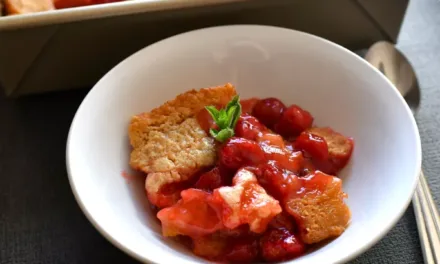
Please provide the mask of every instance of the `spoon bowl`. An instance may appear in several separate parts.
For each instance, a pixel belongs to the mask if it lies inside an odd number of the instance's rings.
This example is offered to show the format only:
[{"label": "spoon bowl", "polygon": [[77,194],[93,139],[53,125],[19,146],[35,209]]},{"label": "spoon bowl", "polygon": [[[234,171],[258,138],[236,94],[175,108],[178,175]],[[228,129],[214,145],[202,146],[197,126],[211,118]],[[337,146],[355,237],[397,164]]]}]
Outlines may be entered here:
[{"label": "spoon bowl", "polygon": [[416,75],[412,66],[406,57],[391,43],[385,41],[381,41],[372,45],[364,57],[369,63],[380,71],[393,83],[405,100],[413,113],[416,114],[420,104],[420,89]]}]

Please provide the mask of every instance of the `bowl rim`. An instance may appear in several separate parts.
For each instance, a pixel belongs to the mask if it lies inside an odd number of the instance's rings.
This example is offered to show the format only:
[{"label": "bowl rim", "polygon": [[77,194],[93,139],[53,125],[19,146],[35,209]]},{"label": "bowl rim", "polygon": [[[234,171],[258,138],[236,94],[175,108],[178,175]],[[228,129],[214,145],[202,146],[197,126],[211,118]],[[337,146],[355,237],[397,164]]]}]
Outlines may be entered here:
[{"label": "bowl rim", "polygon": [[68,135],[66,147],[66,165],[70,187],[79,206],[86,217],[93,226],[111,243],[131,257],[143,263],[156,263],[146,257],[141,256],[112,237],[96,220],[91,212],[87,210],[85,203],[82,199],[73,180],[73,175],[71,170],[70,159],[72,148],[72,132],[78,121],[79,116],[84,105],[88,103],[102,82],[110,75],[118,69],[124,66],[131,58],[136,56],[145,50],[160,45],[165,42],[173,41],[184,36],[189,35],[197,34],[201,32],[225,28],[241,28],[245,30],[248,28],[260,28],[264,30],[277,30],[286,34],[297,34],[315,41],[320,41],[332,46],[341,51],[349,54],[360,63],[365,65],[377,73],[394,91],[404,106],[406,113],[410,119],[412,130],[412,134],[416,136],[416,164],[415,169],[412,174],[415,175],[411,184],[411,191],[399,212],[391,219],[386,224],[382,225],[380,232],[360,247],[347,254],[339,258],[336,263],[345,263],[355,258],[368,250],[386,235],[397,223],[408,207],[412,198],[419,179],[421,171],[422,155],[421,141],[418,127],[415,119],[409,107],[403,97],[394,85],[381,72],[355,53],[340,45],[318,36],[298,30],[281,27],[264,25],[244,24],[234,24],[236,25],[214,26],[193,30],[178,34],[161,40],[142,48],[121,61],[111,69],[90,89],[78,108],[71,123]]}]

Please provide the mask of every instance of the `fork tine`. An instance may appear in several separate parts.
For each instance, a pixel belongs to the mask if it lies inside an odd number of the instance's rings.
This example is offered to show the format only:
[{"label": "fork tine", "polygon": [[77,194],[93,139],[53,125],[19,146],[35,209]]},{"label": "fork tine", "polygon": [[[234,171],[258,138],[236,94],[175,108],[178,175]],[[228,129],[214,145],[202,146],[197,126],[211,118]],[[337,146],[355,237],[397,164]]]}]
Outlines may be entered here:
[{"label": "fork tine", "polygon": [[419,237],[424,259],[425,260],[425,264],[435,264],[429,239],[426,228],[424,216],[422,211],[420,202],[419,193],[417,189],[420,188],[418,183],[416,191],[413,198],[413,206],[418,229]]},{"label": "fork tine", "polygon": [[440,219],[438,209],[436,204],[434,200],[430,190],[423,172],[421,172],[420,182],[425,194],[427,198],[428,205],[431,211],[433,218],[435,226],[436,224],[436,229],[440,235]]},{"label": "fork tine", "polygon": [[[426,185],[426,181],[423,174],[421,173],[419,182],[418,187],[416,190],[419,197],[422,212],[424,217],[426,230],[427,230],[427,234],[429,239],[429,243],[431,247],[432,257],[434,259],[434,263],[440,263],[440,230],[436,227],[438,227],[438,213],[436,209],[434,204],[430,205],[430,201],[434,202],[433,201],[432,197]],[[425,188],[423,187],[425,183]]]}]

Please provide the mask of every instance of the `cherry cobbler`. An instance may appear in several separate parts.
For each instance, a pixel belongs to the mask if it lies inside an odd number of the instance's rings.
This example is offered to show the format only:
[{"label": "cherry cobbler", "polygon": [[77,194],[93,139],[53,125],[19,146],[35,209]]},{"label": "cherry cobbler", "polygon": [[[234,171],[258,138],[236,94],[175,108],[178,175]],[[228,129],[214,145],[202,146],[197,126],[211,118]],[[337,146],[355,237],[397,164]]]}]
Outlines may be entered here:
[{"label": "cherry cobbler", "polygon": [[275,98],[241,100],[231,83],[223,86],[187,91],[152,111],[134,116],[129,124],[129,134],[132,151],[129,164],[134,168],[147,174],[145,183],[146,193],[151,204],[158,210],[157,216],[161,223],[163,235],[191,242],[187,244],[195,254],[212,261],[233,262],[272,262],[292,259],[302,255],[311,245],[342,234],[350,222],[350,211],[344,201],[347,196],[342,189],[342,180],[336,176],[347,165],[353,150],[353,140],[327,127],[314,126],[311,114],[297,105],[286,106],[283,102]]}]

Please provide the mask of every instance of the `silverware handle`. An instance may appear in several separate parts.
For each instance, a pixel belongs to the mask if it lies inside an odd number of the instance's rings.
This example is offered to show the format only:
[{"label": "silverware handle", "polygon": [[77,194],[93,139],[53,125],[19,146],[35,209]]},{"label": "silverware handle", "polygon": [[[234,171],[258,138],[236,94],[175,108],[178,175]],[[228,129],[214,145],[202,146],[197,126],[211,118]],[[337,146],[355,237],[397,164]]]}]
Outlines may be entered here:
[{"label": "silverware handle", "polygon": [[422,248],[424,259],[426,264],[440,264],[440,219],[437,207],[433,199],[424,174],[421,172],[418,185],[417,185],[413,200],[413,204]]}]

